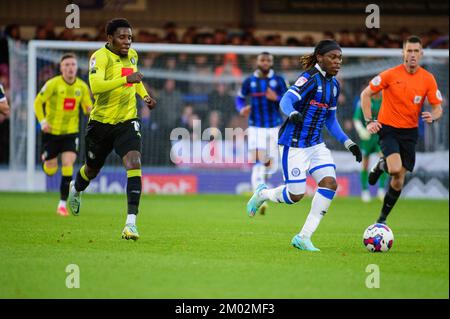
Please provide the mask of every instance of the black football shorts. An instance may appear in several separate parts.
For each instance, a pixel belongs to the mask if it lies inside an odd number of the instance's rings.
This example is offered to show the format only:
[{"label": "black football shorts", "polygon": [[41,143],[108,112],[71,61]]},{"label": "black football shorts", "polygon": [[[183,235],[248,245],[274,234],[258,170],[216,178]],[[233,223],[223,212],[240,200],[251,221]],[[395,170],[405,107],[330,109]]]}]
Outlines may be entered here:
[{"label": "black football shorts", "polygon": [[107,124],[92,120],[87,125],[85,140],[86,144],[86,164],[90,167],[96,169],[100,169],[104,164],[107,157],[113,149],[122,159],[129,151],[136,151],[141,152],[141,128],[140,121],[137,119],[133,119],[117,124]]}]

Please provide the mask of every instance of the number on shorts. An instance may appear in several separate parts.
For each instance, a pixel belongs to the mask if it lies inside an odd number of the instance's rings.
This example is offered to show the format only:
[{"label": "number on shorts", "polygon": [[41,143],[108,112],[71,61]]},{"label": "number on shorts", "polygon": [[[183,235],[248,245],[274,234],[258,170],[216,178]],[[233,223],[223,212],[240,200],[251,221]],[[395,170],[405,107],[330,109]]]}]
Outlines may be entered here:
[{"label": "number on shorts", "polygon": [[135,131],[138,132],[140,131],[140,125],[138,121],[132,121],[132,122],[134,125]]}]

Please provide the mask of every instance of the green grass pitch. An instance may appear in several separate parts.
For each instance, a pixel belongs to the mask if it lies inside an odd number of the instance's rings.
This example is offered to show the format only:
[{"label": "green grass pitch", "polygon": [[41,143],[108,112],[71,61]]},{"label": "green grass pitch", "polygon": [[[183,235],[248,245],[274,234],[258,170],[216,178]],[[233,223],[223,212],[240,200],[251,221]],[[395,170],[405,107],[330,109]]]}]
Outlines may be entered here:
[{"label": "green grass pitch", "polygon": [[[357,198],[336,198],[313,238],[315,245],[323,250],[319,253],[301,252],[290,245],[291,238],[302,226],[310,207],[310,198],[292,206],[271,204],[265,216],[246,217],[245,208],[247,197],[222,195],[170,196],[143,196],[137,221],[141,239],[136,242],[122,240],[120,236],[125,221],[126,195],[84,195],[80,217],[58,217],[55,212],[59,194],[0,193],[0,218],[2,231],[0,249],[0,298],[449,298],[449,216],[448,201],[400,200],[390,216],[389,224],[395,235],[394,247],[386,254],[368,253],[362,243],[362,234],[366,227],[375,221],[381,203],[375,200],[365,205]],[[70,289],[66,288],[66,267],[69,263],[78,265],[80,272],[80,288]],[[380,272],[380,288],[366,288],[366,278],[371,274],[365,270],[370,263],[378,265]]]}]

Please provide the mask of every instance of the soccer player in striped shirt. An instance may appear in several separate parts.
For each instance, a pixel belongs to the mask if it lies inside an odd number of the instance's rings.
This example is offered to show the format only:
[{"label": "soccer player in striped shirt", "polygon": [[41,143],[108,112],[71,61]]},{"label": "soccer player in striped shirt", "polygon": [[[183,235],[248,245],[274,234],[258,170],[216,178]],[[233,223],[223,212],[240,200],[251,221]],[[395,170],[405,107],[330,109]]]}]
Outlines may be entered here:
[{"label": "soccer player in striped shirt", "polygon": [[[277,167],[279,162],[278,159],[278,148],[277,144],[278,136],[278,132],[283,119],[279,109],[279,101],[287,89],[286,81],[283,77],[276,75],[272,68],[273,64],[273,56],[267,52],[263,52],[257,56],[257,70],[244,81],[236,99],[236,108],[241,115],[248,116],[248,146],[251,160],[256,162],[252,169],[251,180],[253,191],[255,191],[258,185],[265,182],[267,177],[268,169]],[[267,206],[264,203],[260,208],[260,214],[264,214]],[[246,105],[246,97],[250,95],[250,104]]]},{"label": "soccer player in striped shirt", "polygon": [[128,207],[126,223],[122,233],[122,238],[136,240],[140,237],[136,225],[136,219],[141,193],[141,141],[140,122],[137,115],[137,108],[136,93],[142,98],[150,109],[154,108],[156,101],[149,95],[141,81],[144,76],[137,69],[138,56],[135,50],[130,47],[132,40],[132,27],[126,19],[113,19],[106,25],[106,31],[108,42],[104,47],[94,52],[90,59],[89,79],[91,88],[95,98],[94,106],[89,119],[86,136],[86,161],[77,174],[75,182],[71,183],[69,198],[69,208],[74,216],[79,214],[81,199],[81,193],[98,174],[103,166],[107,156],[114,150],[121,157],[127,173],[127,199]]},{"label": "soccer player in striped shirt", "polygon": [[294,204],[302,199],[306,191],[306,173],[310,174],[318,184],[318,188],[313,198],[310,211],[305,223],[299,234],[293,237],[291,244],[300,250],[319,251],[311,241],[311,237],[317,228],[321,220],[328,210],[337,188],[334,162],[331,153],[324,143],[322,135],[322,129],[325,125],[329,132],[355,156],[357,161],[361,162],[362,156],[359,148],[342,130],[336,118],[337,103],[339,96],[339,85],[335,77],[341,67],[342,55],[340,46],[334,40],[321,40],[312,54],[302,57],[301,61],[305,71],[283,96],[280,103],[281,109],[288,117],[281,128],[278,142],[282,156],[282,165],[285,184],[269,190],[265,184],[260,184],[247,205],[247,213],[252,217],[261,205],[267,200],[279,203]]},{"label": "soccer player in striped shirt", "polygon": [[57,209],[57,213],[62,216],[68,216],[66,206],[69,190],[69,185],[72,180],[73,170],[73,165],[76,159],[79,148],[79,126],[80,106],[85,114],[89,112],[92,106],[92,102],[88,85],[82,80],[76,76],[77,72],[77,60],[75,54],[69,53],[63,55],[60,60],[60,68],[61,74],[48,80],[37,95],[34,104],[35,113],[40,125],[42,132],[42,151],[41,158],[43,162],[43,171],[49,176],[56,174],[58,167],[58,155],[61,154],[61,166],[60,200]]}]

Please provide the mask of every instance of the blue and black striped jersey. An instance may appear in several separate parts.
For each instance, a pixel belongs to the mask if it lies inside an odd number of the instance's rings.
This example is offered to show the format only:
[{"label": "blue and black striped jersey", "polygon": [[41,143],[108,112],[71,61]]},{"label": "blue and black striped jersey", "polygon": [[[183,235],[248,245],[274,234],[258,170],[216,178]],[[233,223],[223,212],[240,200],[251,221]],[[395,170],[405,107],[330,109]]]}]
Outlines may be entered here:
[{"label": "blue and black striped jersey", "polygon": [[334,117],[337,103],[340,92],[339,84],[335,77],[327,77],[324,71],[316,64],[316,66],[302,73],[296,82],[290,88],[285,94],[289,94],[294,102],[292,106],[297,111],[301,113],[303,120],[300,124],[295,124],[288,120],[285,121],[279,132],[279,144],[293,147],[304,148],[313,146],[323,142],[322,129],[330,116]]},{"label": "blue and black striped jersey", "polygon": [[[279,101],[287,89],[286,80],[282,77],[275,74],[273,70],[270,70],[267,77],[260,77],[259,72],[255,71],[252,76],[247,77],[242,85],[241,89],[238,93],[238,98],[245,99],[245,97],[250,96],[251,100],[250,104],[251,106],[251,111],[249,117],[249,126],[262,127],[269,128],[279,126],[283,121],[283,119],[279,109]],[[279,99],[276,101],[271,101],[266,98],[266,92],[269,87],[278,94]]]}]

